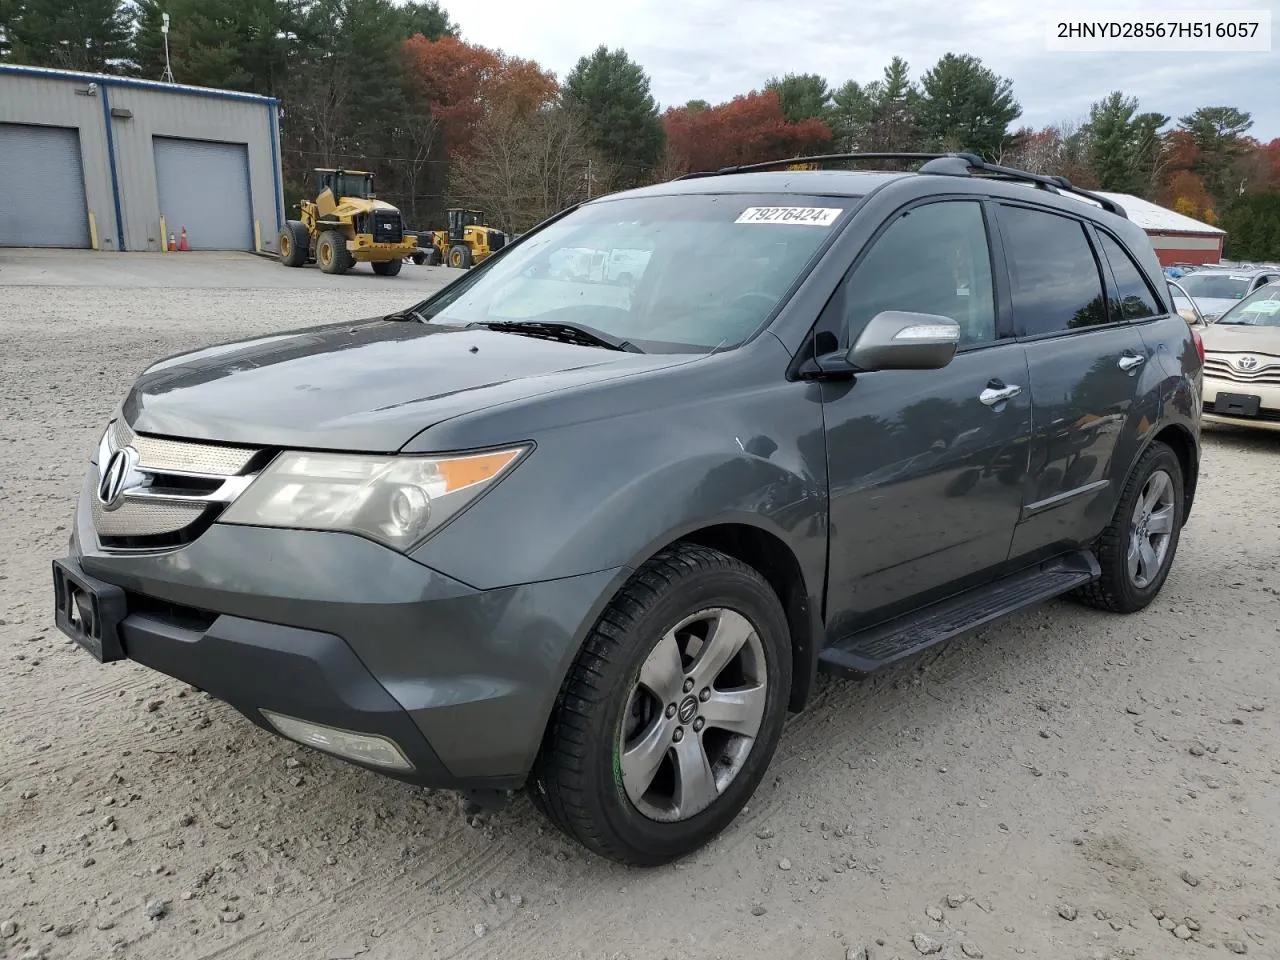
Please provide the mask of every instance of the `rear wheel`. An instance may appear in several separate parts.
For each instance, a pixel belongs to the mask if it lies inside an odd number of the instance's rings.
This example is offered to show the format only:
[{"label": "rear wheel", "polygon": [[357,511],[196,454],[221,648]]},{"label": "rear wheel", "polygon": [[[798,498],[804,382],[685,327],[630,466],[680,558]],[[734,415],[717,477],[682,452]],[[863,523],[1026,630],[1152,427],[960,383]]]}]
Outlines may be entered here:
[{"label": "rear wheel", "polygon": [[278,245],[280,260],[283,265],[290,267],[301,267],[306,263],[309,253],[310,237],[305,225],[298,221],[289,220],[282,228],[278,240]]},{"label": "rear wheel", "polygon": [[468,269],[472,264],[472,254],[470,248],[464,245],[459,244],[450,248],[448,256],[448,265],[453,268]]},{"label": "rear wheel", "polygon": [[375,262],[371,264],[376,275],[391,277],[399,274],[402,267],[402,260],[397,259],[389,261]]},{"label": "rear wheel", "polygon": [[331,274],[341,274],[346,272],[351,266],[353,262],[347,249],[345,236],[337,231],[330,230],[321,234],[317,242],[316,251],[316,259],[322,271]]},{"label": "rear wheel", "polygon": [[624,863],[653,866],[698,849],[728,826],[751,796],[772,758],[783,726],[791,681],[790,639],[785,615],[773,590],[758,572],[726,554],[686,543],[663,552],[639,569],[604,611],[566,679],[531,779],[531,796],[555,824],[597,854]]},{"label": "rear wheel", "polygon": [[1184,488],[1181,464],[1173,449],[1157,441],[1145,451],[1128,478],[1112,520],[1100,539],[1096,551],[1102,572],[1100,579],[1078,591],[1078,597],[1088,605],[1113,612],[1128,613],[1143,609],[1156,597],[1168,576],[1177,550],[1184,513]]}]

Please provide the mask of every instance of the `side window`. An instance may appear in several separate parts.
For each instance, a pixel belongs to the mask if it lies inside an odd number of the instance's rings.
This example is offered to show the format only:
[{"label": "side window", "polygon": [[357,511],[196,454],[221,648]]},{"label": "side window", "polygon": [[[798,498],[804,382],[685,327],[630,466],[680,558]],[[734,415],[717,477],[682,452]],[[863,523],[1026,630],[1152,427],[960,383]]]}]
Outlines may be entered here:
[{"label": "side window", "polygon": [[967,200],[936,202],[917,207],[897,218],[877,240],[842,289],[843,319],[842,344],[848,346],[874,315],[890,309],[947,316],[959,322],[962,331],[961,348],[996,339],[996,329],[991,261],[981,203]]},{"label": "side window", "polygon": [[1000,210],[1001,229],[1010,270],[1015,326],[1020,336],[1031,337],[1110,323],[1099,267],[1081,223],[1071,218],[1021,207],[1003,206]]},{"label": "side window", "polygon": [[1099,231],[1098,235],[1101,239],[1101,245],[1116,281],[1117,295],[1114,311],[1116,315],[1127,320],[1138,320],[1157,315],[1164,311],[1157,304],[1140,269],[1121,245],[1108,235]]}]

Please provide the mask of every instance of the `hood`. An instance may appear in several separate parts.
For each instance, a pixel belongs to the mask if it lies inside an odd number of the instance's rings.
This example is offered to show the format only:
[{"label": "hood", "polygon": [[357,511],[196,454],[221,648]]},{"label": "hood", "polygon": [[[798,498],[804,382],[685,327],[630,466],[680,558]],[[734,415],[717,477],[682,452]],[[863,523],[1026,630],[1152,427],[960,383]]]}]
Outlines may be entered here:
[{"label": "hood", "polygon": [[1215,323],[1202,330],[1202,338],[1207,352],[1226,353],[1237,353],[1241,352],[1263,354],[1280,358],[1280,327],[1272,326],[1221,324]]},{"label": "hood", "polygon": [[479,329],[378,319],[312,328],[216,346],[173,357],[151,366],[136,382],[123,405],[123,414],[136,432],[248,445],[393,453],[421,431],[444,420],[487,407],[587,383],[688,362],[689,356],[634,354]]}]

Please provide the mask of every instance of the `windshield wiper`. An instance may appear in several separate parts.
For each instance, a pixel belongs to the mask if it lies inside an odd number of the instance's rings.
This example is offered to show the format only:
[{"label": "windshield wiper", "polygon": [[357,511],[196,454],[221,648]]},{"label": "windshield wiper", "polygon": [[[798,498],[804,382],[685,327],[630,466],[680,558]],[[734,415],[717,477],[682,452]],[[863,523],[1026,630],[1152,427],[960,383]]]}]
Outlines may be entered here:
[{"label": "windshield wiper", "polygon": [[629,340],[622,339],[585,325],[546,321],[490,321],[473,323],[468,326],[545,338],[582,345],[603,347],[624,352],[641,353],[645,352]]},{"label": "windshield wiper", "polygon": [[413,308],[408,308],[404,310],[387,314],[383,319],[387,321],[415,321],[423,323],[429,322],[425,316]]}]

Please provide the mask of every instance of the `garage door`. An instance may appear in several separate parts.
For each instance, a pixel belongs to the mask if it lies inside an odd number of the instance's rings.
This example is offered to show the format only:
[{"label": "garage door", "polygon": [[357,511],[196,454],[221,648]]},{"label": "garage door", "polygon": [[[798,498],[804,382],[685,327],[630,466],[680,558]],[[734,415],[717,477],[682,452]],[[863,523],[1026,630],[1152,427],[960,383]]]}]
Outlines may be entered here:
[{"label": "garage door", "polygon": [[192,250],[253,250],[253,239],[247,145],[155,137],[154,144],[160,210],[169,232],[177,236],[185,225]]},{"label": "garage door", "polygon": [[0,123],[0,246],[25,246],[86,248],[91,245],[78,129]]}]

